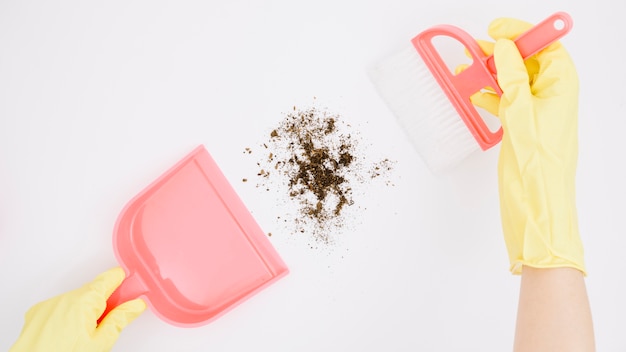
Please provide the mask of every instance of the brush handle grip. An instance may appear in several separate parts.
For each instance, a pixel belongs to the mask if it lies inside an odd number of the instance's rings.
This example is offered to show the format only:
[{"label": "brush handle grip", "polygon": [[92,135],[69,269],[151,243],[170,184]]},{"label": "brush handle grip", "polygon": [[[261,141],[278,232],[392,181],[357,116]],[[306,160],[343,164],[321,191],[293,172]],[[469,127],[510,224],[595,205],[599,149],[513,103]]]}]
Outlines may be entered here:
[{"label": "brush handle grip", "polygon": [[[573,25],[573,21],[570,15],[564,12],[557,12],[552,15],[519,36],[514,41],[523,59],[525,60],[560,39],[570,31]],[[492,54],[486,60],[486,64],[491,73],[495,75],[496,71],[495,61]]]}]

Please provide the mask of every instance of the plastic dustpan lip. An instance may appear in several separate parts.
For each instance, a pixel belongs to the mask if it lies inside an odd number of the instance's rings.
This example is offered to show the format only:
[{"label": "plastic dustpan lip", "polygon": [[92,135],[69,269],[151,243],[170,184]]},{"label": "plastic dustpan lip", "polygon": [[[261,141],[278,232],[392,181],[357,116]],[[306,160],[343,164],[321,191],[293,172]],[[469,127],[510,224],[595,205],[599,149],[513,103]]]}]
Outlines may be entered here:
[{"label": "plastic dustpan lip", "polygon": [[[187,327],[205,325],[230,310],[288,273],[288,269],[254,219],[202,144],[188,154],[129,201],[121,212],[116,222],[113,237],[113,246],[116,258],[127,274],[127,278],[109,300],[107,310],[125,301],[139,297],[143,298],[153,312],[163,320],[173,325]],[[225,294],[213,299],[212,292],[204,303],[197,303],[197,293],[194,301],[176,286],[176,281],[159,272],[165,267],[174,268],[183,266],[163,257],[172,258],[172,252],[182,252],[181,248],[198,253],[198,248],[191,241],[187,244],[174,238],[169,238],[171,250],[159,242],[166,242],[158,228],[156,232],[162,237],[148,236],[149,231],[141,218],[150,202],[166,187],[176,190],[191,186],[174,177],[183,177],[186,173],[203,182],[201,191],[213,196],[211,201],[198,197],[202,205],[210,206],[221,214],[220,219],[205,220],[204,216],[211,216],[210,211],[199,212],[194,219],[199,221],[199,227],[213,226],[212,221],[224,223],[232,231],[225,233],[218,231],[199,231],[200,235],[180,236],[186,240],[198,240],[199,236],[203,244],[215,245],[222,255],[216,255],[220,259],[202,258],[198,255],[192,257],[202,261],[202,268],[179,269],[176,275],[185,277],[181,286],[199,285],[203,280],[203,271],[215,271],[211,265],[218,267],[224,264],[223,272],[215,274],[218,280],[210,282],[219,288],[222,281]],[[176,192],[163,191],[166,199],[185,199],[185,195],[176,197]],[[148,245],[142,242],[157,244],[161,255],[152,253]],[[244,263],[239,268],[227,267],[235,261]],[[182,242],[181,247],[171,244]],[[190,192],[189,188],[178,193]],[[197,228],[190,228],[193,234]],[[199,292],[206,292],[200,289],[193,289]],[[182,261],[188,259],[183,254]]]}]

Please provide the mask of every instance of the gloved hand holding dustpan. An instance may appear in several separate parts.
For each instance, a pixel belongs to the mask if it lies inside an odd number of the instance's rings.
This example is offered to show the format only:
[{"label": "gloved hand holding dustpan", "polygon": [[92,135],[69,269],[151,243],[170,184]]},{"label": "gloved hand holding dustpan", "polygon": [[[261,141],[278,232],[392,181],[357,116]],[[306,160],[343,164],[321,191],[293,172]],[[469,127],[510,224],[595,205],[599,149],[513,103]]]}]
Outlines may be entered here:
[{"label": "gloved hand holding dustpan", "polygon": [[[130,201],[121,213],[116,224],[113,239],[115,253],[127,276],[123,279],[124,271],[117,269],[111,270],[92,283],[73,293],[77,297],[86,292],[90,292],[83,306],[88,313],[77,318],[78,330],[93,338],[107,329],[108,324],[115,324],[114,333],[106,333],[103,345],[93,345],[95,350],[106,350],[114,343],[120,330],[145,309],[144,301],[154,314],[170,324],[183,327],[193,327],[207,324],[288,273],[288,269],[234,190],[204,147],[199,146]],[[15,349],[34,351],[28,344],[29,337],[45,326],[46,318],[38,318],[36,323],[30,324],[28,319],[40,314],[34,309],[27,316],[27,323]],[[76,350],[81,343],[75,335],[50,343],[66,343],[68,339],[74,343],[68,350]],[[56,311],[54,299],[43,312]],[[68,301],[66,296],[61,296],[59,302]],[[102,300],[109,296],[107,303]]]},{"label": "gloved hand holding dustpan", "polygon": [[66,351],[107,351],[111,349],[118,338],[121,331],[146,309],[146,305],[142,299],[136,299],[126,302],[110,312],[100,324],[96,324],[105,307],[107,298],[120,284],[124,280],[125,274],[121,268],[113,268],[101,274],[91,282],[79,288],[39,303],[34,306],[27,312],[23,329],[19,338],[11,348],[10,352]]}]

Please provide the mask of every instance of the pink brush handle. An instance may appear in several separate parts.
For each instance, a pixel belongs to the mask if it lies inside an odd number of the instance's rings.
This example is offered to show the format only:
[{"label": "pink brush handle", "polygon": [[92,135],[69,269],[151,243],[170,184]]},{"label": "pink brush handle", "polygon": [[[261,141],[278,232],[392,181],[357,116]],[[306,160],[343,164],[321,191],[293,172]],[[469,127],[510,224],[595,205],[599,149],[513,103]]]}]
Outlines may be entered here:
[{"label": "pink brush handle", "polygon": [[[573,21],[570,15],[564,12],[557,12],[552,15],[519,36],[514,41],[521,55],[524,60],[542,50],[567,34],[573,26]],[[492,74],[496,74],[495,58],[491,54],[486,60],[486,65]]]}]

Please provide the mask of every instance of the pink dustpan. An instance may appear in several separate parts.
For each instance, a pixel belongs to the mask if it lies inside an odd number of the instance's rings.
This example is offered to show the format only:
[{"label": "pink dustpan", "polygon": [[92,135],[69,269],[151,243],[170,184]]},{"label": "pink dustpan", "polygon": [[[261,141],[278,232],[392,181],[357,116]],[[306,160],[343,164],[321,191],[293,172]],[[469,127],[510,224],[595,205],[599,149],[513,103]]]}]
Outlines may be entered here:
[{"label": "pink dustpan", "polygon": [[144,299],[152,311],[163,320],[176,326],[191,327],[206,324],[288,273],[288,269],[209,154],[203,146],[199,146],[129,202],[118,217],[113,237],[114,250],[120,265],[125,269],[127,277],[109,299],[103,317],[113,308],[126,301],[140,297]]}]

